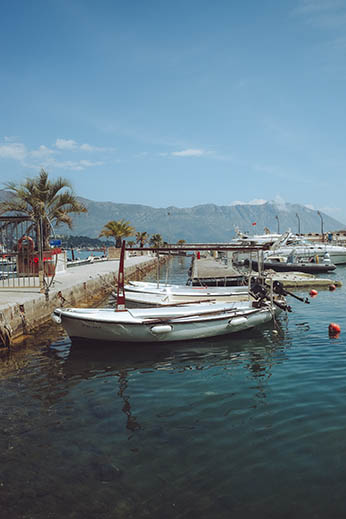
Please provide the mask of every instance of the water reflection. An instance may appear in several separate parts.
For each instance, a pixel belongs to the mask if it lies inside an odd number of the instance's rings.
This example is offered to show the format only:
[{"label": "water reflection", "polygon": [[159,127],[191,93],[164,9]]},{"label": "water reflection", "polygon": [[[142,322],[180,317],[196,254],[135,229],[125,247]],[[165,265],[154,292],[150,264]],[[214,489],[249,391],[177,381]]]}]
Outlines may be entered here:
[{"label": "water reflection", "polygon": [[[202,370],[218,365],[228,366],[232,362],[242,361],[256,377],[259,372],[266,371],[273,361],[283,361],[282,355],[277,356],[276,351],[282,351],[282,339],[271,335],[271,330],[257,328],[256,331],[251,331],[235,334],[227,338],[223,337],[201,341],[190,341],[176,343],[130,344],[129,343],[114,345],[107,343],[71,343],[68,338],[51,344],[47,354],[58,361],[59,367],[62,367],[66,378],[85,378],[94,377],[96,373],[103,372],[107,373],[113,372],[118,374],[125,370],[130,371],[149,369],[156,370],[167,370],[186,369],[197,369]],[[245,359],[249,360],[247,365]]]},{"label": "water reflection", "polygon": [[[343,460],[345,449],[346,383],[344,375],[346,368],[345,343],[343,339],[330,341],[325,323],[336,310],[341,316],[346,298],[340,293],[323,293],[309,306],[297,304],[288,322],[279,318],[279,328],[264,326],[246,332],[204,341],[146,345],[72,344],[60,328],[49,328],[27,342],[26,348],[3,356],[0,360],[1,413],[0,446],[0,510],[3,517],[17,519],[27,517],[42,518],[161,519],[252,517],[344,517],[345,507],[344,489],[346,478]],[[56,339],[57,329],[62,337]]]},{"label": "water reflection", "polygon": [[[229,433],[243,427],[242,408],[255,410],[265,391],[265,383],[270,379],[272,365],[285,359],[279,352],[280,344],[272,340],[270,332],[265,329],[204,342],[115,348],[108,344],[85,348],[64,337],[45,347],[27,348],[2,360],[7,375],[2,380],[7,399],[3,402],[3,431],[0,438],[3,448],[0,458],[0,477],[6,484],[2,509],[7,517],[22,517],[26,513],[36,518],[51,516],[84,517],[176,517],[174,508],[178,508],[180,514],[187,509],[192,517],[216,510],[219,517],[226,517],[229,511],[219,504],[219,484],[226,481],[222,470],[216,478],[209,478],[220,466]],[[206,488],[211,496],[201,502],[201,497]],[[218,446],[212,446],[214,434],[219,438]],[[175,503],[175,507],[166,508],[165,502]],[[100,502],[104,513],[99,512]]]}]

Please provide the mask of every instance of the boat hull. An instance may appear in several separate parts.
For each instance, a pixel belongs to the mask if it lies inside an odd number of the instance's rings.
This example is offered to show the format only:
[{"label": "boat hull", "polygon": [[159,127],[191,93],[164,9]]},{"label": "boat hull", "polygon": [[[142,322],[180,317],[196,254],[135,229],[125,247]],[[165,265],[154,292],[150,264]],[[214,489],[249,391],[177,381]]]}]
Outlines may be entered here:
[{"label": "boat hull", "polygon": [[[61,323],[72,340],[81,339],[105,342],[124,343],[146,343],[180,341],[199,339],[229,334],[249,329],[268,322],[272,321],[274,310],[270,303],[260,308],[253,308],[249,303],[239,309],[239,305],[218,310],[212,307],[198,310],[198,315],[194,314],[189,306],[189,315],[185,316],[183,312],[172,315],[150,311],[148,314],[140,314],[134,310],[128,310],[121,312],[115,312],[111,309],[56,309],[52,317],[56,322]],[[167,309],[158,308],[158,311]]]},{"label": "boat hull", "polygon": [[[331,272],[336,269],[335,265],[328,264],[308,263],[291,263],[270,261],[262,263],[264,270],[273,270],[277,272],[300,272],[312,274],[320,274],[324,273]],[[253,269],[258,271],[258,262],[253,260],[252,260],[251,264]]]},{"label": "boat hull", "polygon": [[312,245],[310,246],[281,247],[265,254],[265,258],[268,259],[273,255],[279,255],[287,257],[293,252],[295,257],[300,260],[306,261],[308,262],[311,258],[316,259],[316,256],[321,263],[325,254],[329,253],[330,260],[333,265],[337,265],[346,264],[346,247],[330,245]]}]

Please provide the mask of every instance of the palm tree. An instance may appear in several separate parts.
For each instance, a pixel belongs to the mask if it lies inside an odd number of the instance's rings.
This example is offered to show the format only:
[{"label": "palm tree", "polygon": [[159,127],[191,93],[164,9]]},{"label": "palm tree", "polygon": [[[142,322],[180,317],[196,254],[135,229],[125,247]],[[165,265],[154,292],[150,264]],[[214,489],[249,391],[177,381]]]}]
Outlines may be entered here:
[{"label": "palm tree", "polygon": [[72,219],[69,213],[78,213],[87,212],[87,210],[77,199],[72,190],[72,187],[69,181],[60,177],[53,181],[48,180],[48,173],[42,168],[39,175],[33,178],[27,178],[23,183],[19,184],[12,182],[5,183],[5,188],[13,195],[10,199],[0,204],[0,214],[8,212],[15,213],[16,216],[28,216],[33,220],[36,231],[36,238],[37,244],[42,243],[45,251],[50,248],[49,241],[52,225],[67,224],[68,228],[72,228]]},{"label": "palm tree", "polygon": [[156,233],[157,234],[153,234],[150,239],[150,242],[149,242],[152,247],[157,247],[158,249],[161,245],[162,247],[163,241],[162,237],[160,234]]},{"label": "palm tree", "polygon": [[122,219],[118,221],[110,221],[105,225],[100,234],[99,237],[103,237],[102,236],[114,238],[116,248],[120,248],[122,243],[122,239],[129,236],[133,236],[136,230],[131,226],[129,222]]},{"label": "palm tree", "polygon": [[148,241],[149,237],[148,233],[146,232],[136,232],[136,241],[137,245],[138,243],[140,244],[140,248],[143,248],[145,243]]}]

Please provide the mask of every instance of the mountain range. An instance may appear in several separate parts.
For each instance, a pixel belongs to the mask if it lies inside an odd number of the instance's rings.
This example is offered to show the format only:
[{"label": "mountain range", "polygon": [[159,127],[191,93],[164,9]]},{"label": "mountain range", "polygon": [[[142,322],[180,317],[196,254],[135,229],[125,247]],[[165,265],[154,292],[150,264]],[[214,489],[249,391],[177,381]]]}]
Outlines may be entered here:
[{"label": "mountain range", "polygon": [[[93,238],[97,237],[107,221],[125,219],[138,231],[150,234],[159,233],[165,241],[173,243],[181,239],[191,242],[227,242],[235,236],[235,228],[239,228],[242,232],[263,233],[265,226],[273,232],[283,232],[290,229],[294,232],[308,233],[321,232],[322,224],[324,232],[341,230],[345,228],[344,224],[324,213],[320,216],[317,211],[301,205],[271,201],[258,205],[244,204],[225,206],[220,206],[213,204],[198,205],[190,208],[180,208],[176,207],[158,208],[143,205],[93,201],[85,198],[77,197],[88,209],[87,213],[73,216],[73,227],[71,231],[65,226],[60,226],[56,229],[58,234],[64,234],[86,236]],[[0,200],[6,199],[7,194],[6,190],[0,190]]]}]

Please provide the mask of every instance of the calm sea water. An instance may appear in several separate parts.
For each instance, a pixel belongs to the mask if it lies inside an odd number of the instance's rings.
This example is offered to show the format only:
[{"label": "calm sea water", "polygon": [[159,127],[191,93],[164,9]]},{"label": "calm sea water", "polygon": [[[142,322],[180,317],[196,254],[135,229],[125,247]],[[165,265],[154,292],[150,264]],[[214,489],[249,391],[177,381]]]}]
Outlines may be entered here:
[{"label": "calm sea water", "polygon": [[[322,290],[309,306],[292,299],[293,313],[279,321],[279,332],[276,336],[271,325],[226,338],[181,344],[118,348],[104,345],[86,349],[73,346],[60,328],[52,323],[20,350],[0,358],[1,418],[0,441],[0,518],[38,518],[182,518],[345,518],[346,512],[346,291],[344,287],[332,292]],[[170,270],[170,279],[185,283],[188,260],[179,259]],[[339,323],[342,330],[339,339],[328,338],[328,324],[333,321]],[[346,267],[338,267],[333,277],[346,282]]]}]

